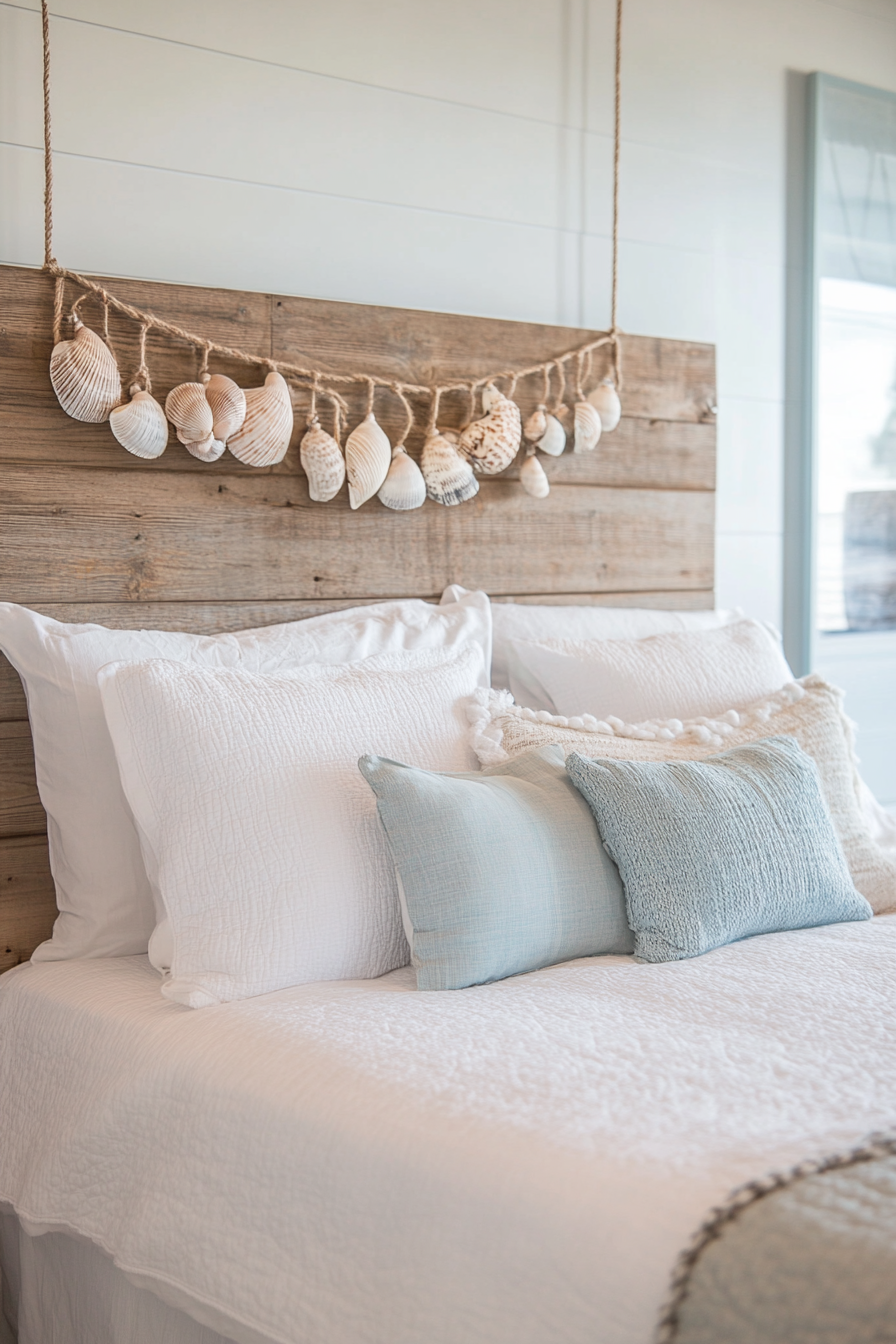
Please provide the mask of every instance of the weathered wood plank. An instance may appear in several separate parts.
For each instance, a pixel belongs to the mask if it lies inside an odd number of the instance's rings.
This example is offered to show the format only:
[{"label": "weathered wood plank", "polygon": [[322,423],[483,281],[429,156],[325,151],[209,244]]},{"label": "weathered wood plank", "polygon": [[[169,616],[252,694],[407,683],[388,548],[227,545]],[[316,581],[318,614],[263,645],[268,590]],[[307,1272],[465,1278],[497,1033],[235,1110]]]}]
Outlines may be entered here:
[{"label": "weathered wood plank", "polygon": [[[602,435],[595,452],[575,454],[569,449],[557,458],[538,455],[551,484],[583,484],[634,488],[711,491],[715,489],[716,428],[714,424],[623,418],[613,433]],[[519,475],[519,459],[503,475],[514,478]]]},{"label": "weathered wood plank", "polygon": [[46,815],[39,799],[35,775],[34,755],[29,722],[25,721],[0,722],[0,837],[46,833]]},{"label": "weathered wood plank", "polygon": [[50,871],[46,837],[34,836],[0,840],[0,970],[5,970],[30,957],[36,946],[50,936],[57,911],[54,884]]}]

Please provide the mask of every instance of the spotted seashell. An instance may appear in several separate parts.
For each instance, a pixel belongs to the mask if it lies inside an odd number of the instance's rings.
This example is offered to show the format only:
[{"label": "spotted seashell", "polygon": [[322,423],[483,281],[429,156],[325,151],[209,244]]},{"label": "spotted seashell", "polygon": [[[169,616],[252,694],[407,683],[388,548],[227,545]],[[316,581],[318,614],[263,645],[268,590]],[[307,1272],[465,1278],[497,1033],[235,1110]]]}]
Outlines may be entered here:
[{"label": "spotted seashell", "polygon": [[213,432],[215,439],[226,443],[241,427],[245,419],[247,406],[245,393],[234,380],[224,375],[214,374],[203,378],[205,395],[213,416]]},{"label": "spotted seashell", "polygon": [[226,446],[223,441],[215,438],[212,433],[201,440],[196,442],[189,442],[184,445],[190,453],[199,460],[205,462],[214,462],[222,456]]},{"label": "spotted seashell", "polygon": [[515,402],[507,398],[490,383],[483,392],[483,405],[487,412],[486,416],[468,426],[460,436],[460,451],[471,459],[479,470],[486,475],[497,474],[508,466],[519,450],[521,439],[521,419],[519,409]]},{"label": "spotted seashell", "polygon": [[349,485],[349,501],[352,509],[356,509],[377,494],[388,473],[392,456],[392,449],[388,437],[376,421],[374,414],[370,412],[348,437],[345,448],[346,469]]},{"label": "spotted seashell", "polygon": [[550,485],[547,477],[537,457],[533,454],[526,456],[520,467],[520,482],[526,493],[535,498],[545,498],[550,492]]},{"label": "spotted seashell", "polygon": [[205,396],[205,389],[201,383],[192,382],[179,385],[170,391],[166,399],[165,410],[167,417],[175,426],[179,441],[184,444],[200,442],[213,433],[213,414]]},{"label": "spotted seashell", "polygon": [[611,379],[604,379],[588,396],[588,401],[598,412],[603,432],[611,432],[617,426],[621,417],[621,402],[615,387]]},{"label": "spotted seashell", "polygon": [[324,430],[315,415],[300,442],[300,461],[308,479],[309,494],[312,501],[327,502],[335,497],[343,485],[346,473],[345,462],[342,452],[334,437]]},{"label": "spotted seashell", "polygon": [[421,507],[426,499],[427,491],[426,483],[419,467],[407,453],[402,445],[394,449],[391,464],[385,480],[378,493],[378,497],[383,505],[394,510],[405,511]]},{"label": "spotted seashell", "polygon": [[112,410],[109,419],[110,428],[117,441],[130,452],[140,458],[151,459],[159,457],[167,446],[169,431],[164,409],[149,392],[135,387],[129,402]]},{"label": "spotted seashell", "polygon": [[288,449],[293,427],[293,408],[288,386],[281,374],[273,370],[267,374],[263,386],[246,390],[246,414],[240,429],[230,437],[226,445],[239,460],[249,465],[261,467],[274,464],[282,460]]},{"label": "spotted seashell", "polygon": [[479,489],[479,484],[468,461],[460,454],[458,450],[440,431],[433,429],[428,435],[423,448],[420,465],[428,497],[446,506],[459,504],[475,495]]},{"label": "spotted seashell", "polygon": [[547,419],[546,409],[544,405],[539,405],[530,415],[525,423],[524,430],[525,437],[529,440],[537,443],[542,437],[546,431]]},{"label": "spotted seashell", "polygon": [[589,402],[583,400],[577,402],[575,408],[575,426],[574,453],[593,451],[599,441],[601,433],[601,422],[599,414]]},{"label": "spotted seashell", "polygon": [[76,317],[73,338],[55,344],[50,361],[50,379],[62,409],[71,417],[86,423],[101,423],[108,420],[111,412],[122,400],[121,378],[115,359],[103,340]]},{"label": "spotted seashell", "polygon": [[546,425],[544,433],[537,443],[539,450],[550,456],[560,456],[566,448],[566,431],[557,417],[549,413],[546,417]]}]

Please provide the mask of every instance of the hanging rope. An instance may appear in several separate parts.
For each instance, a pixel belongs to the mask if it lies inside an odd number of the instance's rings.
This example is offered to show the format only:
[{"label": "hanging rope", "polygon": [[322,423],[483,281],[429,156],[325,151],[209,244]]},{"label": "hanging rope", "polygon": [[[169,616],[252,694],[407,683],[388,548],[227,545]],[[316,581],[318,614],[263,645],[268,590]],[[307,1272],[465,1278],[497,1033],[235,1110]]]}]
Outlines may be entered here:
[{"label": "hanging rope", "polygon": [[621,125],[621,65],[623,0],[616,0],[615,48],[614,107],[613,213],[612,232],[612,276],[610,329],[613,340],[614,375],[617,388],[622,388],[620,343],[618,324],[618,265],[619,243],[619,196]]}]

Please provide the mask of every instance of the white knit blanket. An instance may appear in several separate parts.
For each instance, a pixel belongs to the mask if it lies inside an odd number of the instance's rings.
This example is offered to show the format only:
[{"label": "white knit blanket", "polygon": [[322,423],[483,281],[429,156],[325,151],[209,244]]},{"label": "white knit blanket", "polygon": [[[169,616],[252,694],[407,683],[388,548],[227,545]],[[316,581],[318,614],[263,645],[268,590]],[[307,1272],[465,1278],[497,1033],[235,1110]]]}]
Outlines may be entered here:
[{"label": "white knit blanket", "polygon": [[0,979],[0,1193],[31,1229],[70,1228],[105,1248],[129,1277],[244,1344],[649,1344],[675,1257],[713,1205],[749,1178],[852,1143],[896,1121],[896,916],[863,923],[763,936],[685,962],[642,966],[622,957],[581,961],[496,984],[449,993],[417,993],[407,969],[374,981],[319,984],[194,1012],[161,999],[157,976],[142,958],[27,965]]}]

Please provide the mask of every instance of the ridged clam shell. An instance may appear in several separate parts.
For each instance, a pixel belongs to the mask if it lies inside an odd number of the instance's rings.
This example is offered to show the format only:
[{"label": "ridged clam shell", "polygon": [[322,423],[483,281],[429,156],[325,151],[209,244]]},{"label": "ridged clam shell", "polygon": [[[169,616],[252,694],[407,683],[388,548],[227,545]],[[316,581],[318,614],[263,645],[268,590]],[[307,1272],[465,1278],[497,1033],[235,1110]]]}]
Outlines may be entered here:
[{"label": "ridged clam shell", "polygon": [[300,446],[300,462],[307,476],[310,498],[316,502],[326,502],[334,498],[343,485],[346,473],[345,462],[341,449],[335,439],[321,427],[318,420],[314,419],[302,438]]},{"label": "ridged clam shell", "polygon": [[403,446],[394,450],[391,464],[385,480],[378,493],[378,497],[383,505],[394,510],[404,511],[421,507],[426,499],[427,491],[426,483],[419,467],[408,455]]},{"label": "ridged clam shell", "polygon": [[545,498],[550,492],[550,485],[547,477],[535,454],[526,456],[520,467],[520,482],[526,493],[535,498]]},{"label": "ridged clam shell", "polygon": [[392,449],[389,440],[371,412],[349,435],[345,447],[346,470],[349,484],[349,501],[352,509],[356,509],[377,494],[385,479],[391,465]]},{"label": "ridged clam shell", "polygon": [[190,453],[199,460],[205,462],[214,462],[221,457],[225,449],[225,443],[210,434],[200,441],[186,443],[185,446]]},{"label": "ridged clam shell", "polygon": [[55,344],[50,361],[50,375],[52,386],[63,409],[69,416],[85,423],[100,423],[107,420],[111,412],[122,400],[122,388],[118,367],[112,354],[100,337],[76,317],[73,338]]},{"label": "ridged clam shell", "polygon": [[137,390],[125,405],[113,409],[109,417],[109,423],[113,434],[120,444],[133,454],[144,459],[156,458],[164,452],[168,441],[168,424],[163,408],[150,393],[144,390]]},{"label": "ridged clam shell", "polygon": [[242,427],[228,440],[227,447],[240,461],[253,466],[267,466],[281,461],[288,449],[293,426],[293,408],[288,386],[281,374],[273,370],[266,376],[264,386],[247,390],[245,394],[247,407]]},{"label": "ridged clam shell", "polygon": [[490,383],[483,393],[483,405],[487,410],[486,416],[468,426],[463,432],[460,439],[460,451],[474,461],[480,471],[486,475],[496,474],[508,466],[519,450],[521,439],[521,418],[519,409],[516,403],[505,397]]},{"label": "ridged clam shell", "polygon": [[209,377],[204,386],[205,396],[213,414],[213,433],[215,438],[225,443],[239,430],[245,419],[247,406],[245,393],[234,380],[224,375],[214,374]]},{"label": "ridged clam shell", "polygon": [[595,407],[599,414],[603,432],[611,432],[617,426],[621,417],[621,402],[615,387],[611,380],[605,378],[588,396],[589,403]]},{"label": "ridged clam shell", "polygon": [[201,383],[192,382],[179,385],[171,390],[166,398],[165,409],[166,416],[175,426],[179,441],[185,445],[203,441],[213,433],[213,414],[205,395],[205,389]]},{"label": "ridged clam shell", "polygon": [[546,417],[546,425],[544,433],[537,443],[537,447],[546,454],[552,456],[560,456],[566,448],[566,431],[557,417],[550,413]]},{"label": "ridged clam shell", "polygon": [[601,433],[601,421],[598,412],[588,401],[577,401],[575,408],[575,429],[574,452],[579,453],[593,450],[599,441]]},{"label": "ridged clam shell", "polygon": [[426,439],[421,456],[421,469],[425,482],[428,497],[446,506],[459,504],[475,495],[479,489],[479,484],[469,463],[452,443],[437,430],[433,430]]},{"label": "ridged clam shell", "polygon": [[524,428],[525,437],[532,442],[538,442],[545,433],[547,421],[545,407],[540,405],[531,413],[526,422]]}]

